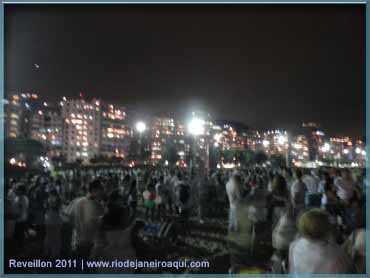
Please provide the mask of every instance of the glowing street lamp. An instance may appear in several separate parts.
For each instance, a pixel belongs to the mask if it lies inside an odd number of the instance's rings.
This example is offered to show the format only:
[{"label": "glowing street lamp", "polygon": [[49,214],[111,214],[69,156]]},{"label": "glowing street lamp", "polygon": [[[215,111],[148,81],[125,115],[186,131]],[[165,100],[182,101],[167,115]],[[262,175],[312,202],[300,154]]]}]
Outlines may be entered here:
[{"label": "glowing street lamp", "polygon": [[137,122],[136,126],[136,130],[138,131],[140,136],[139,137],[139,150],[138,154],[140,158],[141,156],[142,140],[142,134],[146,129],[146,124],[144,122],[140,121],[138,122]]},{"label": "glowing street lamp", "polygon": [[140,134],[144,132],[146,129],[146,125],[145,123],[140,121],[140,123],[139,121],[136,125],[136,129]]},{"label": "glowing street lamp", "polygon": [[[195,143],[195,137],[206,134],[205,133],[205,122],[203,119],[195,118],[196,117],[192,118],[188,125],[188,130],[191,135],[193,135],[192,153],[194,152],[196,148]],[[206,148],[206,157],[205,159],[206,169],[208,172],[209,164],[209,144],[206,136],[205,140]],[[190,168],[191,170],[194,164],[194,154],[192,154],[192,156],[190,160]]]},{"label": "glowing street lamp", "polygon": [[188,126],[189,133],[195,136],[201,135],[205,133],[204,122],[204,120],[196,118],[193,118],[190,122]]}]

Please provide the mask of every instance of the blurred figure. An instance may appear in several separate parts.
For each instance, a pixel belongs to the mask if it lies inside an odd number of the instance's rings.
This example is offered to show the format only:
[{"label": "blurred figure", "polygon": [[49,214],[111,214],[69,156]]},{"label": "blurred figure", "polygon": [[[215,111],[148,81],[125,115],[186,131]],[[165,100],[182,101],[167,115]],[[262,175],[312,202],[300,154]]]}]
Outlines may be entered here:
[{"label": "blurred figure", "polygon": [[342,175],[334,180],[334,184],[336,188],[337,192],[337,195],[340,200],[345,203],[349,203],[349,202],[352,197],[354,193],[354,183],[350,174],[350,172],[348,169],[344,169],[341,173]]},{"label": "blurred figure", "polygon": [[268,218],[271,224],[275,225],[279,218],[281,217],[285,210],[287,203],[288,205],[288,201],[289,195],[287,185],[285,180],[281,175],[277,175],[273,178],[271,188],[271,192],[268,198]]},{"label": "blurred figure", "polygon": [[291,188],[290,194],[292,205],[293,205],[294,213],[297,216],[302,209],[304,209],[305,205],[305,198],[306,186],[302,179],[302,172],[300,169],[296,169],[295,174],[295,180],[292,185]]},{"label": "blurred figure", "polygon": [[320,181],[315,170],[308,171],[308,169],[302,179],[306,186],[305,199],[305,206],[308,207],[320,207],[321,201],[321,194],[319,194],[319,185]]},{"label": "blurred figure", "polygon": [[241,200],[241,194],[242,180],[241,176],[237,173],[236,173],[231,176],[231,177],[229,181],[226,185],[226,189],[229,200],[229,231],[234,231],[235,233],[238,229],[238,211]]},{"label": "blurred figure", "polygon": [[45,225],[46,235],[44,241],[44,251],[46,256],[52,258],[59,258],[61,251],[62,241],[61,243],[62,237],[62,220],[60,214],[61,201],[59,196],[56,190],[52,190],[49,195],[48,202],[48,208],[45,215]]},{"label": "blurred figure", "polygon": [[16,190],[15,192],[16,196],[14,200],[14,206],[16,210],[16,215],[17,215],[14,234],[15,232],[15,238],[20,246],[22,246],[27,235],[28,222],[29,210],[29,200],[27,196],[26,195],[26,188],[24,184],[20,183],[19,182],[16,186]]},{"label": "blurred figure", "polygon": [[343,248],[352,259],[355,267],[356,273],[361,274],[365,274],[366,272],[366,230],[363,228],[357,230],[353,232],[345,242],[343,245]]},{"label": "blurred figure", "polygon": [[[91,259],[96,260],[107,260],[111,261],[116,260],[122,261],[129,260],[135,261],[136,257],[136,253],[132,245],[132,239],[131,234],[133,225],[130,221],[130,209],[127,207],[121,206],[114,202],[109,201],[107,207],[107,211],[102,218],[101,225],[99,229],[99,235],[95,240],[93,249],[91,253]],[[115,273],[119,274],[126,273],[134,273],[134,268],[118,268],[104,268],[96,269],[97,272],[104,273]]]},{"label": "blurred figure", "polygon": [[314,208],[302,214],[298,221],[298,230],[301,236],[290,245],[289,256],[289,274],[347,274],[354,273],[350,259],[340,247],[330,241],[330,225],[327,213],[320,209]]},{"label": "blurred figure", "polygon": [[74,200],[66,210],[66,214],[73,227],[72,244],[72,249],[74,249],[79,258],[88,258],[94,243],[95,238],[97,235],[100,224],[100,218],[103,213],[103,209],[101,206],[100,202],[103,196],[104,190],[100,180],[95,180],[89,184],[89,191],[87,195],[83,197]]}]

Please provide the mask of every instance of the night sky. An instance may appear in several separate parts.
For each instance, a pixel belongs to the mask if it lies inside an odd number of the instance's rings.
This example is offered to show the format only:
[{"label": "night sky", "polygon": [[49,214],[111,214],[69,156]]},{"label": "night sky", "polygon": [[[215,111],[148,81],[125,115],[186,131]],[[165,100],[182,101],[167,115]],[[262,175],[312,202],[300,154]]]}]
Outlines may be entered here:
[{"label": "night sky", "polygon": [[[207,109],[216,119],[237,120],[258,128],[296,128],[303,121],[318,121],[322,123],[323,130],[333,135],[365,136],[365,5],[262,5],[258,6],[248,5],[155,5],[11,5],[5,4],[5,92],[33,90],[49,100],[58,100],[63,96],[77,96],[81,89],[87,98],[97,97],[133,108],[140,113],[170,113],[176,116],[182,116],[194,109]],[[35,63],[41,66],[36,70]]]}]

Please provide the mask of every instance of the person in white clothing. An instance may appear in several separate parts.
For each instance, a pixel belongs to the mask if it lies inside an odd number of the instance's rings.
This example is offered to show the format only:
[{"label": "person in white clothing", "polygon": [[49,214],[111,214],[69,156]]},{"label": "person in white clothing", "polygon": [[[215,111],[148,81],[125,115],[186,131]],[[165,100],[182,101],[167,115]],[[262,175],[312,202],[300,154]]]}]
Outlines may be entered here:
[{"label": "person in white clothing", "polygon": [[337,195],[339,199],[346,203],[348,203],[352,197],[354,193],[354,183],[352,178],[348,169],[344,169],[342,172],[342,176],[335,179],[334,184],[337,190]]},{"label": "person in white clothing", "polygon": [[289,274],[349,274],[354,272],[350,258],[346,254],[337,244],[330,242],[330,225],[327,213],[321,209],[314,208],[302,214],[298,221],[298,229],[300,237],[290,244],[289,255]]},{"label": "person in white clothing", "polygon": [[103,210],[99,203],[103,194],[103,187],[99,180],[95,180],[89,184],[89,193],[85,196],[77,199],[72,202],[65,212],[69,219],[73,227],[72,244],[72,249],[74,249],[79,257],[84,258],[88,258],[92,247],[100,226],[101,217],[103,214]]},{"label": "person in white clothing", "polygon": [[300,169],[295,170],[295,177],[296,179],[293,183],[290,189],[291,200],[294,211],[294,214],[297,216],[302,209],[304,209],[305,205],[305,198],[306,186],[302,179],[302,173]]},{"label": "person in white clothing", "polygon": [[236,173],[232,175],[232,176],[228,183],[226,185],[226,189],[229,201],[230,208],[229,211],[229,231],[237,231],[238,227],[238,217],[237,213],[241,199],[241,192],[242,180],[240,175]]}]

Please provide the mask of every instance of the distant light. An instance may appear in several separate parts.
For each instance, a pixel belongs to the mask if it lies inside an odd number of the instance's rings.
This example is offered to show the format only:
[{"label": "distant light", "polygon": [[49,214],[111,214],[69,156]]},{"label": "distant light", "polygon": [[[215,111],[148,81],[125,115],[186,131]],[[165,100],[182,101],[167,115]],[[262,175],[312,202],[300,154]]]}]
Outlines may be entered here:
[{"label": "distant light", "polygon": [[267,140],[263,140],[262,145],[263,143],[264,148],[265,147],[269,146],[270,142]]},{"label": "distant light", "polygon": [[43,103],[43,104],[46,108],[48,106],[46,102]]},{"label": "distant light", "polygon": [[344,154],[348,154],[349,152],[349,150],[348,149],[344,149],[343,152]]},{"label": "distant light", "polygon": [[326,152],[330,151],[330,145],[328,143],[324,143],[324,146],[320,149],[324,152]]},{"label": "distant light", "polygon": [[217,142],[219,142],[222,136],[222,134],[220,133],[218,133],[214,135],[214,140]]},{"label": "distant light", "polygon": [[188,129],[191,134],[196,136],[204,134],[205,130],[204,125],[204,120],[199,119],[197,118],[193,118],[190,122],[188,126]]},{"label": "distant light", "polygon": [[356,154],[360,154],[361,152],[361,150],[358,146],[355,150]]},{"label": "distant light", "polygon": [[17,161],[16,160],[15,158],[11,158],[9,161],[11,165],[15,165]]},{"label": "distant light", "polygon": [[287,142],[287,137],[282,135],[281,134],[278,138],[278,143],[282,145],[283,144]]},{"label": "distant light", "polygon": [[144,132],[146,130],[146,126],[144,122],[141,121],[137,123],[136,126],[136,130],[140,133]]},{"label": "distant light", "polygon": [[366,151],[364,150],[362,150],[361,153],[363,156],[366,156]]},{"label": "distant light", "polygon": [[301,149],[302,147],[302,145],[298,143],[297,143],[292,146],[296,149]]},{"label": "distant light", "polygon": [[167,166],[168,166],[169,163],[167,159],[165,162],[166,167]]},{"label": "distant light", "polygon": [[41,67],[37,64],[34,64],[35,68],[38,69]]}]

